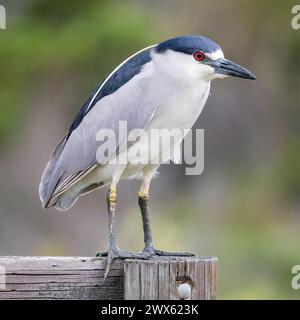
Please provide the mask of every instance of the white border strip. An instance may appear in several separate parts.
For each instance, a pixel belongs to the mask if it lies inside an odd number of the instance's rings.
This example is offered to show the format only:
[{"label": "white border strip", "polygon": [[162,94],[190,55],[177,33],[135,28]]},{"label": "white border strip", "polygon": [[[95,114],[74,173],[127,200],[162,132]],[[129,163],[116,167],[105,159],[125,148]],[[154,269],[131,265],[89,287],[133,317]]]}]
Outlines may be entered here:
[{"label": "white border strip", "polygon": [[132,58],[142,52],[146,50],[155,46],[156,46],[156,44],[147,47],[143,49],[142,49],[129,57],[125,60],[112,71],[99,88],[94,95],[87,108],[86,111],[87,112],[90,108],[96,97],[106,83],[113,74],[127,62]]}]

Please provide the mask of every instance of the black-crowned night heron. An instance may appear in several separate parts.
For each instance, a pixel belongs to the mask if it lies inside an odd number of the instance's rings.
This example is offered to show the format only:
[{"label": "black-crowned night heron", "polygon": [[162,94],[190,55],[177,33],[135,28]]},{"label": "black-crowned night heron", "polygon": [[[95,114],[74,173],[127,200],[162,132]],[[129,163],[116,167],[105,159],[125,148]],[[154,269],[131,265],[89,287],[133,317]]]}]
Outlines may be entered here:
[{"label": "black-crowned night heron", "polygon": [[[254,75],[240,65],[225,59],[220,46],[206,37],[193,35],[177,37],[141,50],[124,61],[99,85],[80,110],[66,134],[56,148],[44,171],[39,188],[40,198],[44,207],[54,207],[59,210],[68,210],[80,196],[99,188],[108,185],[107,201],[109,218],[109,235],[108,250],[99,255],[107,256],[107,267],[105,276],[107,276],[113,258],[148,258],[157,255],[191,255],[187,253],[171,253],[155,249],[153,244],[149,219],[148,201],[149,197],[149,185],[160,164],[168,161],[170,157],[163,152],[164,147],[174,150],[182,141],[184,136],[173,140],[171,147],[146,143],[146,137],[151,130],[165,128],[172,130],[176,128],[180,130],[190,129],[200,114],[209,94],[211,80],[231,76],[249,79],[255,79]],[[145,247],[141,253],[132,253],[121,251],[116,244],[115,227],[115,209],[117,198],[116,186],[121,179],[142,178],[138,201],[142,215]],[[101,129],[108,129],[116,135],[117,143],[113,144],[97,137]],[[146,155],[151,151],[151,159],[155,158],[157,161],[146,162],[136,161],[137,149]],[[123,121],[127,124],[128,131],[120,130],[119,124]],[[129,142],[128,132],[134,133]]]}]

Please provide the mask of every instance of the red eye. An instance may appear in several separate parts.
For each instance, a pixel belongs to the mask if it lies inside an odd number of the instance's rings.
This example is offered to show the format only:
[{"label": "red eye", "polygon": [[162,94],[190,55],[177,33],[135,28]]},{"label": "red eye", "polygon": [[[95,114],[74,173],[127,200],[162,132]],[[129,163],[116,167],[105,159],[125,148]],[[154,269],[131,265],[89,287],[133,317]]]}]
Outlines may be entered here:
[{"label": "red eye", "polygon": [[204,60],[205,56],[203,52],[199,51],[195,52],[193,56],[194,56],[195,60],[200,61]]}]

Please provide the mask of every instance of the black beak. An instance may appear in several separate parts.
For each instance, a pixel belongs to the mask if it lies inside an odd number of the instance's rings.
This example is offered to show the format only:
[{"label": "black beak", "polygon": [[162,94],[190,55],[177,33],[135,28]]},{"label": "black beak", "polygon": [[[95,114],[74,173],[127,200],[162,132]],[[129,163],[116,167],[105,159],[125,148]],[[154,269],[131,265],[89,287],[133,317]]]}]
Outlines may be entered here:
[{"label": "black beak", "polygon": [[248,79],[255,80],[256,78],[250,71],[243,67],[238,64],[226,59],[220,59],[213,61],[214,62],[210,65],[215,68],[215,72],[219,74],[230,76],[243,78]]}]

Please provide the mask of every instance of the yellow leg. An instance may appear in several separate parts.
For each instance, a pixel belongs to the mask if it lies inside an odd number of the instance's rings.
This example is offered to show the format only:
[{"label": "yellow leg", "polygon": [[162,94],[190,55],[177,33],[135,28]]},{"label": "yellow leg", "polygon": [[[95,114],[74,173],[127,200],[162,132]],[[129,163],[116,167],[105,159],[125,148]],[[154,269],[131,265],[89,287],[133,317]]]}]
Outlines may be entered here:
[{"label": "yellow leg", "polygon": [[109,219],[108,223],[109,227],[109,234],[108,247],[106,252],[99,253],[97,256],[107,256],[107,260],[106,269],[104,275],[105,280],[108,275],[111,265],[112,261],[116,258],[129,259],[145,259],[145,255],[138,253],[136,254],[123,251],[119,249],[116,243],[116,234],[115,211],[117,200],[116,184],[112,183],[107,193],[108,218]]},{"label": "yellow leg", "polygon": [[147,183],[143,182],[139,190],[138,195],[140,198],[149,199],[149,183]]},{"label": "yellow leg", "polygon": [[109,207],[111,210],[115,210],[116,205],[117,201],[117,196],[116,185],[114,184],[112,184],[109,189],[109,193],[108,197]]},{"label": "yellow leg", "polygon": [[139,198],[142,198],[148,200],[149,198],[149,191],[151,180],[155,172],[154,170],[152,171],[146,172],[144,175],[144,179],[140,187],[138,194]]}]

